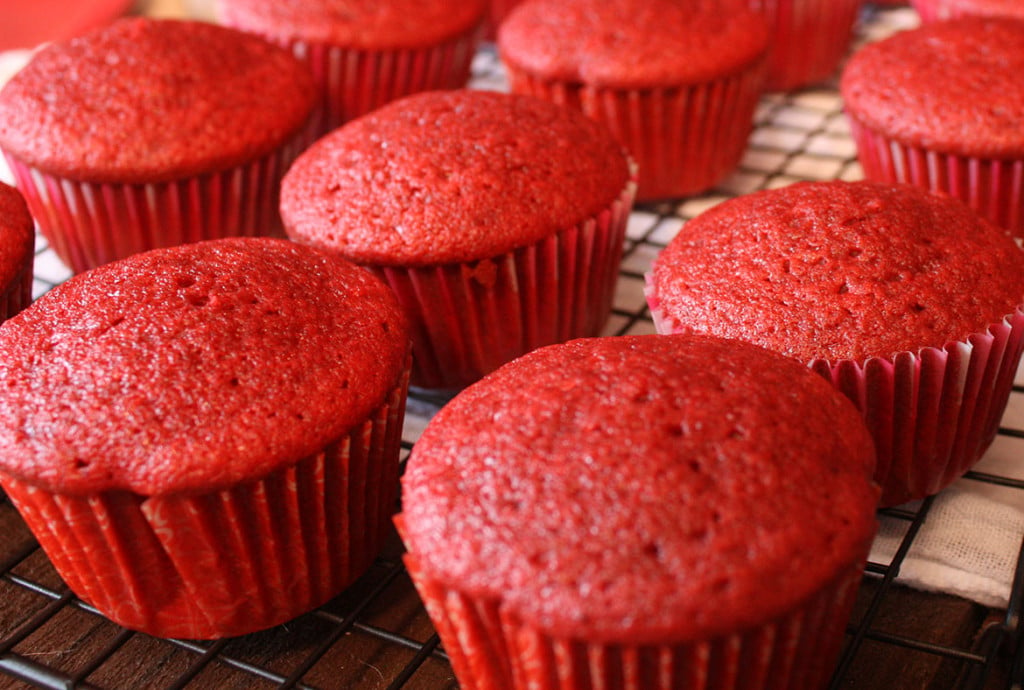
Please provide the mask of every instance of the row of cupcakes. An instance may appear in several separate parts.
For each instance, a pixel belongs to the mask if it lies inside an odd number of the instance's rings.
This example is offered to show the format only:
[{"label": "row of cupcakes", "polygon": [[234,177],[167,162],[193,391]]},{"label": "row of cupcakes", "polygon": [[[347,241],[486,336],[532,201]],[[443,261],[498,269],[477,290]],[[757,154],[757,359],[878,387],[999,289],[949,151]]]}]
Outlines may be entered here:
[{"label": "row of cupcakes", "polygon": [[[147,248],[228,235],[272,234],[280,231],[276,205],[277,183],[296,155],[329,130],[411,91],[464,86],[477,40],[460,33],[459,59],[405,52],[385,59],[369,48],[323,58],[325,67],[308,68],[311,48],[293,35],[327,38],[311,29],[316,7],[288,18],[240,3],[226,17],[291,48],[279,51],[241,33],[199,24],[135,20],[42,51],[0,94],[0,146],[44,234],[63,261],[77,271]],[[736,6],[728,13],[716,2],[645,4],[639,9],[628,0],[534,0],[516,8],[498,36],[512,89],[576,108],[605,124],[638,164],[638,200],[673,198],[703,191],[730,174],[742,156],[764,82],[765,28],[754,12]],[[901,37],[859,53],[845,74],[843,87],[867,177],[912,182],[958,195],[995,222],[1013,229],[1020,225],[1020,183],[1013,169],[1021,146],[1008,137],[1004,81],[1012,82],[1014,67],[1009,61],[1021,29],[1004,18],[995,29],[967,29],[965,21],[923,30],[918,38]],[[333,41],[354,41],[352,25],[391,27],[401,8],[388,5],[332,29]],[[916,70],[894,97],[887,85],[910,65]],[[989,81],[972,81],[980,55],[988,55]],[[253,17],[296,28],[292,33],[273,35]],[[953,77],[969,83],[951,86],[932,73],[954,64]],[[460,14],[452,31],[476,24]],[[356,32],[367,42],[376,32]],[[306,68],[285,53],[301,56]]]},{"label": "row of cupcakes", "polygon": [[[479,39],[483,2],[460,3],[457,13],[440,4],[331,2],[295,4],[234,0],[219,5],[223,22],[279,45],[280,49],[227,29],[187,22],[122,21],[92,34],[43,49],[5,88],[0,100],[0,146],[45,236],[60,258],[76,272],[146,248],[221,236],[272,234],[280,230],[276,209],[277,182],[300,150],[340,125],[409,93],[465,86]],[[639,164],[639,199],[674,197],[706,189],[734,169],[742,153],[765,77],[764,57],[769,41],[762,16],[738,3],[695,2],[685,8],[673,2],[650,3],[534,0],[515,9],[498,43],[516,89],[571,103],[604,122]],[[843,2],[851,6],[843,23],[846,38],[823,42],[844,51],[857,3]],[[793,62],[831,72],[836,61],[805,58]],[[561,55],[557,65],[543,63],[550,55]],[[777,47],[806,43],[777,40]]]}]

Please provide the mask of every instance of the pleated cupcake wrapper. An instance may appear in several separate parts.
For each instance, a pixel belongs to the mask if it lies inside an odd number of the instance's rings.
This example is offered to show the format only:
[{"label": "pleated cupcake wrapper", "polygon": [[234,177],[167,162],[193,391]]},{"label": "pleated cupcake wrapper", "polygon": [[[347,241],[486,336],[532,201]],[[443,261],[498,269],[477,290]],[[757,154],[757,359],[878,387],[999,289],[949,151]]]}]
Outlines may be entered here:
[{"label": "pleated cupcake wrapper", "polygon": [[637,199],[642,201],[683,196],[706,190],[729,175],[738,164],[752,129],[754,112],[762,91],[765,65],[759,60],[744,71],[703,84],[631,90],[597,87],[540,78],[509,63],[507,69],[512,91],[531,95],[583,111],[590,117],[605,124],[635,159],[639,168]]},{"label": "pleated cupcake wrapper", "polygon": [[147,497],[120,490],[85,496],[56,495],[3,475],[0,481],[63,579],[75,593],[119,625],[158,636],[202,639],[233,636],[267,628],[297,616],[331,599],[369,567],[390,531],[391,518],[397,506],[398,464],[407,379],[407,375],[369,420],[315,454],[257,481],[208,494]]},{"label": "pleated cupcake wrapper", "polygon": [[712,639],[660,644],[623,644],[553,636],[517,620],[499,602],[447,587],[424,572],[413,555],[406,555],[406,564],[463,690],[677,690],[739,690],[798,689],[815,690],[825,687],[834,669],[862,575],[862,562],[828,583],[799,608],[761,626]]},{"label": "pleated cupcake wrapper", "polygon": [[[1007,404],[1024,345],[1024,312],[1019,308],[1002,321],[961,341],[950,342],[940,348],[926,346],[915,352],[901,352],[891,358],[872,357],[862,362],[850,360],[814,360],[808,365],[848,397],[860,410],[874,439],[878,458],[874,479],[882,487],[881,506],[891,506],[935,494],[968,471],[977,462],[994,439]],[[662,311],[659,299],[648,275],[646,293],[657,332],[664,333],[686,332],[686,327]]]},{"label": "pleated cupcake wrapper", "polygon": [[766,0],[760,4],[760,12],[765,16],[771,36],[771,44],[766,89],[771,90],[787,90],[824,80],[835,72],[850,45],[854,25],[860,10],[861,0]]},{"label": "pleated cupcake wrapper", "polygon": [[6,152],[5,157],[41,232],[59,258],[76,273],[149,249],[232,236],[282,235],[283,231],[278,209],[280,180],[292,162],[312,142],[311,124],[285,146],[257,160],[226,170],[165,182],[138,184],[120,183],[98,183],[54,176],[32,167]]},{"label": "pleated cupcake wrapper", "polygon": [[940,191],[962,200],[984,217],[1018,237],[1024,237],[1024,159],[1005,159],[976,157],[933,151],[900,143],[871,129],[851,115],[849,119],[852,134],[857,146],[858,157],[866,177],[874,181],[908,183],[933,191]]},{"label": "pleated cupcake wrapper", "polygon": [[635,183],[631,180],[613,204],[593,217],[531,245],[480,261],[419,267],[372,267],[398,298],[409,318],[412,333],[414,363],[412,385],[422,388],[449,391],[459,390],[505,363],[536,348],[576,338],[599,335],[610,314],[628,218],[633,202]]},{"label": "pleated cupcake wrapper", "polygon": [[313,42],[299,41],[284,44],[299,58],[309,65],[321,92],[321,109],[318,135],[326,134],[344,123],[402,97],[427,90],[450,90],[464,87],[469,80],[472,62],[484,28],[479,25],[471,31],[440,44],[418,48],[381,50],[361,49]]}]

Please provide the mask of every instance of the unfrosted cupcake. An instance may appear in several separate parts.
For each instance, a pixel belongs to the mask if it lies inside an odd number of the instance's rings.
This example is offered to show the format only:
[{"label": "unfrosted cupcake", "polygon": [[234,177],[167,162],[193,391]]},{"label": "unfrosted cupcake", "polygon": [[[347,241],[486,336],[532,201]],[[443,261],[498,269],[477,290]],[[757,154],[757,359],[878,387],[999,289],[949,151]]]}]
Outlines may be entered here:
[{"label": "unfrosted cupcake", "polygon": [[422,91],[465,87],[470,75],[471,63],[484,30],[486,0],[460,0],[454,3],[443,0],[305,0],[298,2],[281,2],[277,0],[216,0],[220,19],[229,25],[261,35],[292,50],[310,69],[321,92],[321,116],[318,131],[323,134],[394,99]]},{"label": "unfrosted cupcake", "polygon": [[399,448],[408,368],[408,342],[403,315],[387,288],[365,270],[315,250],[278,238],[232,238],[153,250],[84,273],[55,288],[0,328],[0,482],[68,586],[117,624],[162,637],[209,638],[241,635],[286,621],[330,599],[369,566],[389,529],[397,492]]},{"label": "unfrosted cupcake", "polygon": [[882,504],[891,505],[934,494],[967,471],[994,439],[1024,344],[1024,254],[1004,231],[983,220],[959,201],[907,185],[827,182],[803,183],[728,200],[690,221],[656,260],[648,280],[648,300],[660,333],[694,332],[743,339],[789,355],[833,381],[861,409],[878,445],[877,480],[883,489]]},{"label": "unfrosted cupcake", "polygon": [[280,233],[277,199],[280,177],[293,159],[310,142],[310,117],[316,101],[312,81],[301,63],[283,49],[241,32],[204,23],[137,18],[125,19],[75,39],[45,47],[0,90],[0,145],[41,231],[59,257],[76,272],[147,249],[218,237]]},{"label": "unfrosted cupcake", "polygon": [[738,165],[752,127],[753,114],[763,86],[768,35],[762,18],[740,2],[701,0],[529,0],[513,10],[499,29],[498,46],[513,92],[529,94],[576,109],[607,125],[636,159],[639,169],[638,199],[645,200],[682,196],[705,190],[726,177]]},{"label": "unfrosted cupcake", "polygon": [[349,123],[317,142],[295,162],[283,181],[282,212],[288,235],[371,268],[391,286],[410,318],[414,345],[414,385],[445,390],[459,389],[506,362],[538,346],[599,333],[609,315],[635,183],[627,155],[602,126],[575,112],[535,98],[492,92],[463,90],[412,95]]},{"label": "unfrosted cupcake", "polygon": [[921,17],[922,22],[928,23],[950,19],[957,19],[968,16],[1013,17],[1024,19],[1024,5],[1018,0],[911,0],[911,4]]},{"label": "unfrosted cupcake", "polygon": [[34,257],[34,223],[23,199],[17,190],[0,182],[0,322],[13,315],[28,305],[32,299],[32,285]]},{"label": "unfrosted cupcake", "polygon": [[407,548],[406,563],[463,688],[574,690],[708,687],[707,678],[724,679],[713,688],[823,688],[833,671],[875,526],[876,486],[871,483],[874,446],[855,408],[829,385],[797,362],[745,343],[705,337],[650,335],[585,339],[539,349],[507,365],[460,393],[434,417],[414,447],[402,480],[403,509],[396,521]]},{"label": "unfrosted cupcake", "polygon": [[1024,130],[1019,126],[1024,117],[1024,21],[1009,18],[993,19],[966,18],[955,21],[930,24],[864,47],[849,60],[841,81],[841,91],[865,176],[876,181],[906,182],[959,197],[987,218],[1018,235],[1024,234]]},{"label": "unfrosted cupcake", "polygon": [[834,74],[850,46],[854,27],[862,4],[861,0],[747,0],[750,7],[761,12],[768,24],[771,34],[771,44],[766,88],[770,90],[789,90],[819,82]]}]

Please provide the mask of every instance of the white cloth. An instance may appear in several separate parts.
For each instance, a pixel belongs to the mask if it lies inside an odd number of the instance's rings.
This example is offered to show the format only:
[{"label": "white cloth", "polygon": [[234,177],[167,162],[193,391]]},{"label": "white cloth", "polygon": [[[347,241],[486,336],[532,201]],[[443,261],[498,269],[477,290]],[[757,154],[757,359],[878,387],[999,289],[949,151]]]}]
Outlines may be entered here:
[{"label": "white cloth", "polygon": [[[958,595],[987,606],[1001,609],[1007,607],[1024,533],[1024,491],[965,479],[956,483],[937,496],[927,517],[915,538],[900,569],[897,581],[915,588]],[[871,561],[886,565],[890,563],[909,527],[909,522],[898,518],[882,516],[879,533],[871,551]]]}]

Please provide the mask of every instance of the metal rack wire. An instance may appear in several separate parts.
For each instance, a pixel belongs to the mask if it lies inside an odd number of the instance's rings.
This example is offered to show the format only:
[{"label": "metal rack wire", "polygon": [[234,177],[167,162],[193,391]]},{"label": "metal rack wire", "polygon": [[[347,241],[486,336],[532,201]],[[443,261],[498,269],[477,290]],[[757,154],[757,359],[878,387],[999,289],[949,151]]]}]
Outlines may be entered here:
[{"label": "metal rack wire", "polygon": [[[119,628],[67,590],[9,503],[0,501],[0,687],[87,688],[119,687],[202,688],[393,688],[433,690],[457,687],[446,656],[403,569],[397,538],[360,581],[332,602],[288,624],[263,633],[213,642],[160,640]],[[861,176],[835,88],[827,86],[792,94],[767,96],[762,102],[748,150],[738,171],[713,192],[675,204],[642,205],[631,216],[626,250],[608,334],[651,333],[653,326],[643,298],[643,275],[658,252],[688,219],[724,198],[805,179],[855,179]],[[868,564],[858,607],[831,688],[857,688],[857,671],[868,645],[884,645],[907,657],[924,655],[945,665],[952,680],[948,687],[977,690],[998,686],[1021,690],[1024,678],[1024,545],[1007,611],[986,612],[973,643],[964,646],[888,630],[880,621],[880,612],[906,589],[897,583],[899,571],[934,502],[929,498],[918,506],[884,511],[891,518],[906,522],[906,532],[892,561]],[[440,402],[416,395],[410,400],[403,444],[406,455]],[[35,292],[37,296],[68,277],[67,271],[43,243],[37,253]],[[474,87],[503,89],[502,70],[493,52],[483,51],[476,61]],[[898,26],[903,15],[892,11],[866,14],[860,38]],[[1024,504],[1024,480],[972,471],[971,479],[1019,490]],[[1010,422],[1000,436],[1024,443],[1024,423]],[[914,687],[894,677],[888,685],[895,690]],[[1012,396],[1024,401],[1024,387],[1017,386]]]}]

